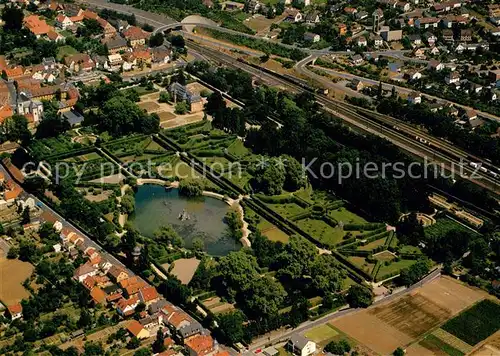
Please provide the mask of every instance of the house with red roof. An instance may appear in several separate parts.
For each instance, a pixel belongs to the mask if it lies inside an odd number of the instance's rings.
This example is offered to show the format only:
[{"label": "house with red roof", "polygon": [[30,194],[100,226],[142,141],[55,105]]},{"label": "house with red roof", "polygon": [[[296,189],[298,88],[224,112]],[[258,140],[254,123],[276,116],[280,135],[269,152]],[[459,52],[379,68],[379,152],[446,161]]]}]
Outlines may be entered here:
[{"label": "house with red roof", "polygon": [[119,300],[116,304],[116,309],[119,314],[123,316],[129,316],[133,314],[137,305],[139,304],[139,300],[137,297],[133,297],[128,299],[123,298]]},{"label": "house with red roof", "polygon": [[213,339],[210,335],[196,335],[184,341],[186,348],[189,353],[189,356],[204,356],[213,355],[217,351],[216,346]]},{"label": "house with red roof", "polygon": [[62,30],[66,30],[69,27],[74,25],[73,21],[67,16],[63,14],[60,14],[55,18],[56,26],[62,29]]},{"label": "house with red roof", "polygon": [[91,290],[90,295],[92,299],[95,304],[106,305],[107,301],[107,294],[99,287],[95,287]]},{"label": "house with red roof", "polygon": [[45,20],[41,19],[38,15],[30,15],[26,17],[25,17],[23,23],[24,21],[24,26],[38,38],[39,38],[43,35],[47,35],[53,28],[47,24]]},{"label": "house with red roof", "polygon": [[77,268],[74,272],[73,278],[79,282],[83,282],[87,277],[96,275],[98,271],[95,267],[88,263],[85,263]]},{"label": "house with red roof", "polygon": [[127,325],[127,329],[130,334],[134,337],[135,337],[139,339],[145,339],[150,337],[150,335],[149,331],[142,326],[137,320],[133,320]]},{"label": "house with red roof", "polygon": [[11,305],[7,306],[7,311],[11,318],[11,320],[15,320],[21,318],[22,318],[22,305],[19,303],[18,303]]},{"label": "house with red roof", "polygon": [[123,33],[124,38],[127,39],[132,47],[142,46],[146,44],[146,40],[150,37],[150,33],[147,32],[136,26],[129,26]]},{"label": "house with red roof", "polygon": [[157,302],[160,298],[160,297],[155,287],[151,286],[147,286],[149,287],[142,288],[139,292],[138,296],[140,301],[148,306],[153,303]]}]

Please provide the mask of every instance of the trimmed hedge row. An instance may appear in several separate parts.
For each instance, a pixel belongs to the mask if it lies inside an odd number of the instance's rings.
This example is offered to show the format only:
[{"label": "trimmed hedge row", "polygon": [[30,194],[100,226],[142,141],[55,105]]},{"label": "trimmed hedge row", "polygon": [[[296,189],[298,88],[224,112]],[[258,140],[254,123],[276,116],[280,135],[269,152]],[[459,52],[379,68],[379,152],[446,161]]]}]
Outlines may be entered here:
[{"label": "trimmed hedge row", "polygon": [[90,153],[94,152],[98,153],[95,148],[96,147],[87,147],[89,148],[84,148],[66,152],[48,156],[46,159],[48,161],[57,161],[72,157],[79,156]]},{"label": "trimmed hedge row", "polygon": [[388,233],[385,226],[374,230],[369,230],[368,232],[364,232],[355,236],[358,238],[363,239],[368,238],[373,236],[378,235],[382,233]]},{"label": "trimmed hedge row", "polygon": [[379,229],[383,227],[385,228],[385,224],[381,223],[366,223],[364,224],[345,224],[343,228],[344,228],[345,231],[369,231]]}]

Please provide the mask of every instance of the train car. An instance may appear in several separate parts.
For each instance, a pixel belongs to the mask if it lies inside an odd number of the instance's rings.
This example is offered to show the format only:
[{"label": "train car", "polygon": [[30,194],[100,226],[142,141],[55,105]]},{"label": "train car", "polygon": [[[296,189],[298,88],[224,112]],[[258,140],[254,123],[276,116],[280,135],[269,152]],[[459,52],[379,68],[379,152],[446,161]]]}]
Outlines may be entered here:
[{"label": "train car", "polygon": [[469,165],[474,168],[476,168],[480,167],[480,163],[472,162],[470,162]]}]

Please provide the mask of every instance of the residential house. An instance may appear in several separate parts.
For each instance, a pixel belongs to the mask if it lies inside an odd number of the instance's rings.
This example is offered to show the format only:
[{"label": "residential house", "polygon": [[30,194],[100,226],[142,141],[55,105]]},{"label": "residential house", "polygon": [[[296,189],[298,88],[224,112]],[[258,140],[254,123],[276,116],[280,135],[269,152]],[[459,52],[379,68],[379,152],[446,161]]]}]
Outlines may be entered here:
[{"label": "residential house", "polygon": [[96,275],[98,271],[95,267],[88,263],[85,263],[77,268],[74,272],[73,278],[79,282],[83,282],[88,276],[92,276]]},{"label": "residential house", "polygon": [[410,11],[411,7],[410,3],[402,1],[398,1],[396,4],[396,8],[404,12],[406,12]]},{"label": "residential house", "polygon": [[152,60],[152,56],[151,52],[149,48],[141,48],[137,47],[133,50],[132,54],[136,60],[136,64],[139,66],[150,65]]},{"label": "residential house", "polygon": [[258,13],[262,6],[262,4],[257,0],[247,0],[246,5],[246,9],[248,13],[253,14]]},{"label": "residential house", "polygon": [[357,91],[361,91],[364,87],[364,84],[359,79],[354,78],[351,82],[351,88],[352,88]]},{"label": "residential house", "polygon": [[107,274],[114,283],[118,283],[130,277],[128,274],[125,270],[120,267],[114,265],[108,270]]},{"label": "residential house", "polygon": [[463,116],[463,118],[469,121],[470,121],[474,120],[478,118],[477,112],[473,110],[466,110]]},{"label": "residential house", "polygon": [[416,34],[412,35],[407,36],[410,42],[413,46],[418,46],[422,44],[421,38],[420,35]]},{"label": "residential house", "polygon": [[453,42],[454,40],[454,35],[452,30],[450,30],[446,29],[442,31],[442,35],[445,42]]},{"label": "residential house", "polygon": [[344,24],[340,24],[338,25],[339,35],[342,36],[346,35],[347,31],[347,26]]},{"label": "residential house", "polygon": [[230,12],[235,11],[241,11],[244,9],[245,5],[245,4],[237,2],[231,1],[225,1],[220,4],[222,10]]},{"label": "residential house", "polygon": [[122,67],[122,63],[123,65],[124,61],[122,57],[119,53],[115,53],[108,56],[108,64],[110,68],[110,70],[115,71],[119,71]]},{"label": "residential house", "polygon": [[370,40],[373,41],[375,47],[379,47],[383,46],[383,38],[379,35],[375,34],[371,33],[373,34],[370,34]]},{"label": "residential house", "polygon": [[444,64],[440,62],[437,60],[431,59],[428,64],[427,69],[429,70],[440,71],[444,69],[445,68]]},{"label": "residential house", "polygon": [[69,70],[76,73],[84,71],[92,71],[95,67],[95,63],[88,54],[80,53],[68,56],[63,59],[65,64]]},{"label": "residential house", "polygon": [[498,70],[490,70],[488,73],[488,77],[490,81],[490,83],[492,83],[496,86],[498,85],[496,85],[500,80],[500,70],[496,69]]},{"label": "residential house", "polygon": [[103,34],[104,38],[108,38],[113,37],[117,34],[117,31],[109,22],[104,19],[100,18],[97,19],[97,20],[103,30]]},{"label": "residential house", "polygon": [[360,21],[365,19],[368,18],[368,12],[364,11],[360,11],[355,14],[355,16],[356,20]]},{"label": "residential house", "polygon": [[466,25],[468,22],[468,18],[462,15],[458,15],[460,16],[448,16],[442,19],[442,21],[443,27],[448,28],[452,28],[454,24],[455,25]]},{"label": "residential house", "polygon": [[15,320],[21,318],[22,318],[23,314],[22,313],[22,305],[19,303],[18,303],[11,305],[7,306],[7,310],[11,320]]},{"label": "residential house", "polygon": [[425,50],[421,48],[417,48],[412,52],[413,56],[419,59],[424,59],[426,58],[425,54]]},{"label": "residential house", "polygon": [[418,80],[422,78],[422,74],[417,70],[410,70],[406,72],[404,76],[406,80],[407,79],[411,81],[414,80]]},{"label": "residential house", "polygon": [[417,92],[411,92],[408,96],[408,98],[407,99],[410,104],[420,104],[422,100],[421,94]]},{"label": "residential house", "polygon": [[354,15],[358,12],[356,8],[349,7],[345,7],[344,10],[345,13],[349,15]]},{"label": "residential house", "polygon": [[299,10],[295,9],[289,9],[291,10],[287,10],[287,14],[286,21],[290,22],[295,23],[301,22],[303,20],[303,16],[301,12]]},{"label": "residential house", "polygon": [[55,22],[56,26],[62,29],[62,30],[66,30],[69,27],[74,25],[73,21],[67,16],[63,14],[60,14],[56,17]]},{"label": "residential house", "polygon": [[396,8],[396,7],[398,0],[378,0],[378,3],[387,7],[392,8]]},{"label": "residential house", "polygon": [[142,326],[137,320],[133,320],[127,325],[127,329],[130,334],[138,339],[145,339],[150,337],[150,335],[149,331]]},{"label": "residential house", "polygon": [[460,32],[460,41],[464,42],[468,42],[472,41],[472,30],[470,29],[462,29]]},{"label": "residential house", "polygon": [[498,28],[492,29],[490,30],[490,34],[495,37],[499,37],[500,35],[500,27],[496,27]]},{"label": "residential house", "polygon": [[216,350],[217,345],[215,343],[213,339],[210,335],[196,335],[186,340],[184,343],[189,355],[190,356],[205,356],[212,355]]},{"label": "residential house", "polygon": [[353,64],[353,65],[358,66],[363,64],[364,62],[363,58],[359,54],[355,54],[357,55],[352,56],[351,60]]},{"label": "residential house", "polygon": [[136,276],[134,276],[127,279],[120,281],[119,285],[123,289],[126,296],[129,297],[136,296],[142,288],[146,287],[147,285],[145,282]]},{"label": "residential house", "polygon": [[123,298],[118,301],[115,306],[117,311],[120,315],[125,317],[128,316],[132,315],[135,311],[136,306],[139,304],[139,300],[137,297],[133,297],[128,299]]},{"label": "residential house", "polygon": [[151,50],[152,58],[152,68],[154,68],[157,66],[161,66],[165,64],[169,63],[171,57],[172,51],[171,49],[164,45],[161,46],[152,48]]},{"label": "residential house", "polygon": [[356,41],[356,45],[360,47],[366,47],[368,44],[366,38],[363,36],[359,36]]},{"label": "residential house", "polygon": [[312,25],[316,24],[320,22],[320,15],[319,11],[315,10],[313,10],[306,14],[305,19],[305,23],[308,24]]},{"label": "residential house", "polygon": [[316,351],[316,344],[312,341],[301,335],[297,333],[292,335],[286,344],[285,349],[296,355],[303,356],[308,356],[314,354]]},{"label": "residential house", "polygon": [[107,296],[105,292],[99,287],[95,287],[91,289],[90,294],[91,297],[93,301],[96,305],[106,305],[107,303]]},{"label": "residential house", "polygon": [[118,35],[111,37],[104,38],[101,42],[107,47],[110,54],[114,54],[123,52],[123,53],[129,50],[127,43],[127,40],[120,35],[118,33]]},{"label": "residential house", "polygon": [[429,49],[428,52],[430,55],[434,55],[435,56],[440,54],[440,51],[438,47],[433,47]]},{"label": "residential house", "polygon": [[47,24],[45,20],[41,19],[38,15],[30,15],[26,17],[25,17],[23,21],[25,27],[31,32],[38,38],[39,38],[44,35],[47,35],[53,28]]},{"label": "residential house", "polygon": [[320,35],[311,32],[308,32],[304,33],[304,41],[308,42],[312,42],[314,43],[319,42],[321,38]]},{"label": "residential house", "polygon": [[481,92],[483,88],[484,87],[480,85],[472,82],[470,82],[469,85],[469,89],[471,93],[475,93],[477,94]]},{"label": "residential house", "polygon": [[53,30],[52,30],[47,33],[47,37],[50,41],[58,43],[63,42],[65,41],[65,37],[63,36],[59,33]]},{"label": "residential house", "polygon": [[131,47],[141,46],[146,44],[146,40],[150,37],[150,33],[147,32],[138,27],[134,26],[131,26],[128,28],[122,33],[126,40],[130,42]]},{"label": "residential house", "polygon": [[445,83],[448,85],[452,84],[457,83],[460,81],[460,75],[458,72],[454,71],[446,75],[445,79]]},{"label": "residential house", "polygon": [[425,32],[423,36],[425,41],[427,42],[429,46],[433,47],[435,44],[437,40],[437,37],[433,34],[430,32]]},{"label": "residential house", "polygon": [[203,327],[199,322],[195,321],[190,321],[192,322],[188,325],[184,326],[178,330],[179,337],[183,340],[185,340],[195,335],[197,335],[202,334],[204,330]]},{"label": "residential house", "polygon": [[437,27],[440,21],[440,19],[435,17],[426,17],[422,18],[419,18],[415,20],[415,27],[420,29],[435,28]]},{"label": "residential house", "polygon": [[461,2],[459,1],[448,1],[446,2],[436,3],[432,5],[431,10],[432,8],[435,12],[440,13],[448,12],[454,9],[461,7]]},{"label": "residential house", "polygon": [[148,287],[142,288],[139,292],[138,297],[139,295],[139,300],[147,306],[158,301],[160,297],[155,287],[149,286]]}]

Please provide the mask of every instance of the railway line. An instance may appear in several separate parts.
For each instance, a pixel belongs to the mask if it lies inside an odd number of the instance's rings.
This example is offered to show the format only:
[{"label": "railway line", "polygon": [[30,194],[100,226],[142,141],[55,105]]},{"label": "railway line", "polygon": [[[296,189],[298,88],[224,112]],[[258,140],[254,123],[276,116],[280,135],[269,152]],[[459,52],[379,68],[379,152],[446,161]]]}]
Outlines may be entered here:
[{"label": "railway line", "polygon": [[313,93],[317,102],[330,113],[342,119],[350,126],[385,138],[408,152],[421,158],[427,158],[427,162],[435,164],[440,168],[456,173],[482,187],[487,189],[496,195],[500,196],[500,179],[477,167],[471,164],[487,164],[490,170],[498,168],[481,159],[470,155],[448,143],[444,143],[434,137],[403,122],[338,100],[325,97],[303,81],[292,78],[236,59],[224,53],[207,48],[189,40],[187,46],[224,65],[238,68],[247,72],[266,82],[281,86],[285,89],[294,92],[308,91]]}]

